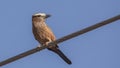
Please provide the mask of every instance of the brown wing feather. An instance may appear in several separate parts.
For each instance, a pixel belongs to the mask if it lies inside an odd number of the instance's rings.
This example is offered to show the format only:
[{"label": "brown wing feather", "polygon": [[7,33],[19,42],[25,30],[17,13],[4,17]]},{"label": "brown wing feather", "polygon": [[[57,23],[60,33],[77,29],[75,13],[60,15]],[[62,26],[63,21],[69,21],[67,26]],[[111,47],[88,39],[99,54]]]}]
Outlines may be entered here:
[{"label": "brown wing feather", "polygon": [[53,41],[56,39],[50,28],[46,27],[36,28],[33,26],[32,30],[33,28],[33,33],[35,38],[39,43],[44,44],[49,41],[50,38],[52,42]]}]

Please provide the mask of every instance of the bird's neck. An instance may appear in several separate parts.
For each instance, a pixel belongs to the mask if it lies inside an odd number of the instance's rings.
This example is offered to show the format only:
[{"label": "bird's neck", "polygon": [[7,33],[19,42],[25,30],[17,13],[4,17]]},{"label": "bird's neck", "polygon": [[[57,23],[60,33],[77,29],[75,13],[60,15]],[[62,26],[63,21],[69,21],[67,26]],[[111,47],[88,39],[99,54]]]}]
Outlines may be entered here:
[{"label": "bird's neck", "polygon": [[42,27],[40,28],[47,26],[45,22],[45,19],[41,18],[41,19],[33,21],[33,25],[36,27]]}]

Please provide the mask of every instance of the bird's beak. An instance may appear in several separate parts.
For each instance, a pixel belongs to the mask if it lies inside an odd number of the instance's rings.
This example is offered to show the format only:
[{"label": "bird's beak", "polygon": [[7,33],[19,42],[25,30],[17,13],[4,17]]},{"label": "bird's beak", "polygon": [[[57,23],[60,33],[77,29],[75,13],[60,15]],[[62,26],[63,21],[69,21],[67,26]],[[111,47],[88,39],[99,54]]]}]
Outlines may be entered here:
[{"label": "bird's beak", "polygon": [[46,17],[47,18],[51,16],[52,15],[47,14]]}]

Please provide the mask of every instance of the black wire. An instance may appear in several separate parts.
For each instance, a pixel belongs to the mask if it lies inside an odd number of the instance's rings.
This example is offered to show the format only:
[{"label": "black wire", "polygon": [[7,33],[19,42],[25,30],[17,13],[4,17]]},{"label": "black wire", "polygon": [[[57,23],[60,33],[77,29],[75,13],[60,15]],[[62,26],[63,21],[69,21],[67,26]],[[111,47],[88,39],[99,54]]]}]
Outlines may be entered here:
[{"label": "black wire", "polygon": [[117,16],[116,16],[106,20],[93,25],[83,29],[70,34],[59,39],[48,44],[48,46],[45,46],[34,48],[25,52],[18,55],[12,57],[0,62],[0,66],[2,66],[17,60],[21,58],[25,57],[32,54],[42,50],[46,48],[51,45],[56,44],[58,44],[65,41],[70,39],[79,35],[81,35],[85,33],[95,29],[102,26],[109,24],[115,21],[120,19],[120,15],[119,15]]}]

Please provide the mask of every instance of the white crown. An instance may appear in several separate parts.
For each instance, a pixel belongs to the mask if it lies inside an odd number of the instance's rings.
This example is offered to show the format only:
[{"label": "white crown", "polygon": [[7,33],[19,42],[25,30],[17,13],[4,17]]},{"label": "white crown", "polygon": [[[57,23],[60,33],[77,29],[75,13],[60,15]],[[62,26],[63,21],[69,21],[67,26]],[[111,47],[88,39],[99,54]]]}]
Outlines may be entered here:
[{"label": "white crown", "polygon": [[42,16],[46,16],[46,14],[44,13],[38,13],[34,14],[34,16],[41,15]]}]

